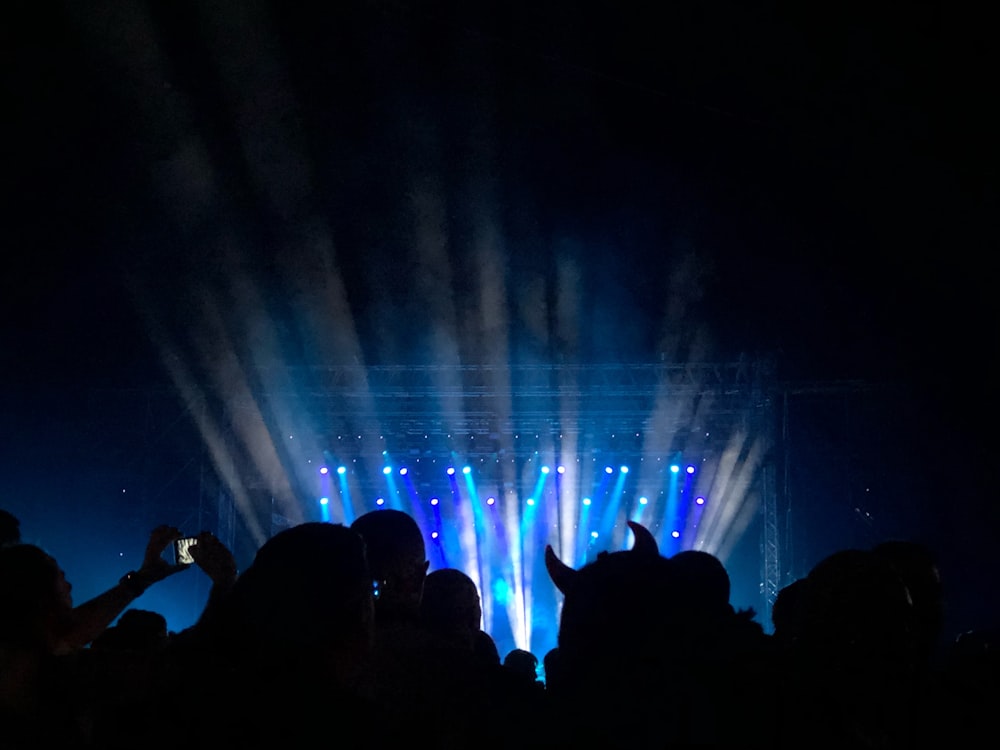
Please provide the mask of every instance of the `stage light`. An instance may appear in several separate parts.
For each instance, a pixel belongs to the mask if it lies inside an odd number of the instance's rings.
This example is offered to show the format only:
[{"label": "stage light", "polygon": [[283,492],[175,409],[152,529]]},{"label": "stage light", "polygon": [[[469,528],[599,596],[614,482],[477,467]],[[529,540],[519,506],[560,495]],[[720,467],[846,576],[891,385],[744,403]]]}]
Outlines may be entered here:
[{"label": "stage light", "polygon": [[494,497],[488,497],[487,500],[487,505],[491,505],[490,506],[494,505],[496,501]]},{"label": "stage light", "polygon": [[399,474],[404,476],[407,475],[408,471],[407,467],[403,467],[399,469]]},{"label": "stage light", "polygon": [[337,470],[338,475],[344,475],[346,472],[346,467],[344,466],[339,466]]},{"label": "stage light", "polygon": [[527,501],[527,505],[532,506],[534,506],[535,502],[536,501],[532,498],[528,498]]},{"label": "stage light", "polygon": [[680,534],[678,530],[677,532],[676,530],[671,532],[671,536],[676,539],[677,538],[679,538]]},{"label": "stage light", "polygon": [[590,498],[583,498],[582,503],[583,505],[587,506],[591,505],[591,501],[592,502]]},{"label": "stage light", "polygon": [[383,498],[379,497],[376,501],[376,505],[381,506],[383,505],[385,501],[384,500]]},{"label": "stage light", "polygon": [[430,504],[433,506],[437,506],[439,503],[439,499],[436,497],[432,498],[431,497]]},{"label": "stage light", "polygon": [[565,467],[561,465],[559,467],[558,465],[557,472],[560,474],[564,474],[565,472]]},{"label": "stage light", "polygon": [[644,505],[648,504],[648,498],[644,496],[643,496],[639,498],[639,504]]},{"label": "stage light", "polygon": [[677,465],[671,465],[669,470],[673,473],[678,473],[679,471],[679,466]]},{"label": "stage light", "polygon": [[454,467],[449,467],[446,472],[448,476],[452,476],[456,473]]},{"label": "stage light", "polygon": [[319,472],[324,475],[328,474],[328,468],[324,466],[320,468]]},{"label": "stage light", "polygon": [[695,467],[692,465],[688,465],[686,469],[686,471],[689,475],[695,473]]},{"label": "stage light", "polygon": [[703,505],[705,503],[705,499],[702,497],[698,497],[695,502],[699,505]]},{"label": "stage light", "polygon": [[541,473],[544,474],[549,474],[551,469],[547,466],[542,466],[541,469]]},{"label": "stage light", "polygon": [[469,466],[464,466],[462,470],[463,474],[468,476],[471,472],[471,467]]},{"label": "stage light", "polygon": [[390,466],[385,466],[382,471],[384,475],[388,475],[391,473],[392,469]]},{"label": "stage light", "polygon": [[321,497],[319,501],[320,505],[327,505],[329,502],[329,498],[327,497]]},{"label": "stage light", "polygon": [[613,468],[610,466],[606,466],[605,469],[605,473],[608,474],[612,474],[613,472]]},{"label": "stage light", "polygon": [[620,472],[623,473],[627,474],[629,471],[629,467],[624,465],[623,464],[620,468]]},{"label": "stage light", "polygon": [[437,531],[435,531],[431,533],[431,538],[433,539],[437,539],[439,535]]},{"label": "stage light", "polygon": [[596,531],[592,531],[590,535],[593,539],[597,539],[598,537],[598,532]]}]

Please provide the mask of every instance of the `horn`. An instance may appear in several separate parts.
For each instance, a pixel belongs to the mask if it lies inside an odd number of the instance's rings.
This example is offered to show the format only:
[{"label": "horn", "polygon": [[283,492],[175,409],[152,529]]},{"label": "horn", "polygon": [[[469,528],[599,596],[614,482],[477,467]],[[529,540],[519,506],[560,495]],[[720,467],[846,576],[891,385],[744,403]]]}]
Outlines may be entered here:
[{"label": "horn", "polygon": [[659,552],[658,545],[653,535],[647,528],[636,522],[630,520],[626,522],[633,532],[635,540],[632,551],[642,555],[653,556],[659,556]]},{"label": "horn", "polygon": [[547,571],[552,582],[561,593],[565,595],[570,587],[573,579],[578,571],[567,565],[558,558],[550,544],[546,544],[544,558]]}]

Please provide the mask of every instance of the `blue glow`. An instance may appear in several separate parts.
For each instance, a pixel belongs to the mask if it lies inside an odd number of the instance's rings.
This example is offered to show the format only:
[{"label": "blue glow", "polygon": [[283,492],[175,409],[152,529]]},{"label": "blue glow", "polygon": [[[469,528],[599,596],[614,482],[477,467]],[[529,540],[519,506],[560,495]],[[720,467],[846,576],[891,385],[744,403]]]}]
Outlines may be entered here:
[{"label": "blue glow", "polygon": [[590,536],[594,539],[598,538],[598,532],[596,531],[592,531],[590,534]]},{"label": "blue glow", "polygon": [[346,472],[346,467],[344,466],[339,466],[337,470],[338,475],[344,475]]},{"label": "blue glow", "polygon": [[455,474],[455,470],[454,467],[449,467],[446,472],[449,476],[453,476]]},{"label": "blue glow", "polygon": [[318,500],[321,505],[327,505],[329,502],[329,498],[327,497],[322,497]]},{"label": "blue glow", "polygon": [[439,503],[439,499],[436,497],[432,498],[431,497],[430,504],[433,506],[437,506]]},{"label": "blue glow", "polygon": [[610,466],[606,466],[605,469],[605,473],[610,475],[611,474],[613,473],[613,468]]},{"label": "blue glow", "polygon": [[643,496],[639,498],[639,504],[644,505],[648,504],[648,498],[644,496]]},{"label": "blue glow", "polygon": [[695,502],[699,505],[703,505],[705,503],[705,499],[702,497],[698,497]]},{"label": "blue glow", "polygon": [[436,539],[439,537],[439,533],[436,531],[435,531],[431,533],[431,537],[432,539]]},{"label": "blue glow", "polygon": [[488,497],[486,503],[487,501],[487,505],[493,506],[496,502],[494,497]]},{"label": "blue glow", "polygon": [[385,466],[382,471],[384,475],[388,475],[391,473],[392,469],[390,466]]},{"label": "blue glow", "polygon": [[324,466],[320,468],[319,472],[324,475],[328,474],[328,468]]},{"label": "blue glow", "polygon": [[532,498],[528,498],[527,501],[527,505],[532,506],[534,506],[535,502],[536,501]]},{"label": "blue glow", "polygon": [[680,469],[678,465],[671,465],[670,467],[670,471],[675,474],[679,472]]},{"label": "blue glow", "polygon": [[566,470],[564,466],[560,465],[559,467],[558,465],[557,472],[560,474],[564,474]]},{"label": "blue glow", "polygon": [[471,472],[471,467],[469,466],[464,466],[462,470],[463,474],[468,476]]},{"label": "blue glow", "polygon": [[492,589],[495,603],[505,607],[509,601],[511,594],[511,589],[505,578],[499,577],[494,580]]},{"label": "blue glow", "polygon": [[582,503],[583,505],[587,506],[591,505],[591,501],[592,502],[590,498],[583,498]]},{"label": "blue glow", "polygon": [[385,503],[384,498],[379,497],[376,501],[376,505],[381,506]]},{"label": "blue glow", "polygon": [[408,474],[408,469],[405,467],[403,467],[399,469],[399,474],[404,476]]},{"label": "blue glow", "polygon": [[677,530],[671,532],[671,536],[676,539],[680,537],[680,535],[679,531],[675,531]]},{"label": "blue glow", "polygon": [[621,473],[626,473],[626,475],[629,471],[629,467],[624,465],[623,464],[620,468]]},{"label": "blue glow", "polygon": [[547,466],[542,466],[540,471],[544,474],[546,474],[550,473],[550,468]]},{"label": "blue glow", "polygon": [[695,473],[695,467],[692,465],[688,465],[690,466],[687,466],[686,470],[688,474],[692,474]]}]

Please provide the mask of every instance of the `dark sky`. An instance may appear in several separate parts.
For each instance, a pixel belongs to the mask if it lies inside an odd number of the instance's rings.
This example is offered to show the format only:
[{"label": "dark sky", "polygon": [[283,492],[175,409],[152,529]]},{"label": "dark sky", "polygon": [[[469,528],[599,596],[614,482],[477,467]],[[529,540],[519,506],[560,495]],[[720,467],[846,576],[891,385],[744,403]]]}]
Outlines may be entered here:
[{"label": "dark sky", "polygon": [[[200,300],[211,298],[230,332],[247,309],[264,310],[279,332],[281,359],[295,365],[343,361],[344,350],[318,344],[301,311],[324,293],[317,280],[335,269],[368,364],[432,362],[443,296],[451,301],[459,362],[482,362],[483,325],[473,317],[484,242],[494,248],[507,305],[510,360],[521,362],[599,362],[772,357],[783,383],[858,380],[905,394],[905,406],[858,426],[918,491],[921,521],[947,530],[957,564],[994,566],[989,554],[969,552],[995,542],[994,463],[987,451],[996,364],[995,242],[996,159],[974,35],[956,64],[937,4],[721,2],[672,2],[654,12],[615,3],[331,3],[326,11],[269,2],[122,2],[87,11],[72,3],[16,3],[5,33],[4,208],[0,340],[5,494],[30,524],[52,521],[42,503],[85,487],[103,461],[113,475],[148,421],[119,394],[170,385],[155,342],[216,346]],[[575,335],[567,336],[555,318],[565,268],[580,299]],[[182,473],[183,452],[163,451],[169,476]],[[89,518],[89,501],[66,515],[77,525]],[[244,353],[257,346],[251,335],[234,344]],[[956,513],[926,507],[933,495]]]}]

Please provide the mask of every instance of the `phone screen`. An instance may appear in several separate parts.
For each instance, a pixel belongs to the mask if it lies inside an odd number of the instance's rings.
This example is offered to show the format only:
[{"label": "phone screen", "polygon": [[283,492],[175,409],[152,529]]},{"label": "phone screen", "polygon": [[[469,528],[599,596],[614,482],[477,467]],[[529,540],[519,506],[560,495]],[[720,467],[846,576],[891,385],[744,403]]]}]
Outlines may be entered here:
[{"label": "phone screen", "polygon": [[190,548],[197,544],[197,539],[193,537],[189,537],[179,539],[174,542],[175,560],[176,564],[188,565],[194,563],[194,559],[190,552]]}]

